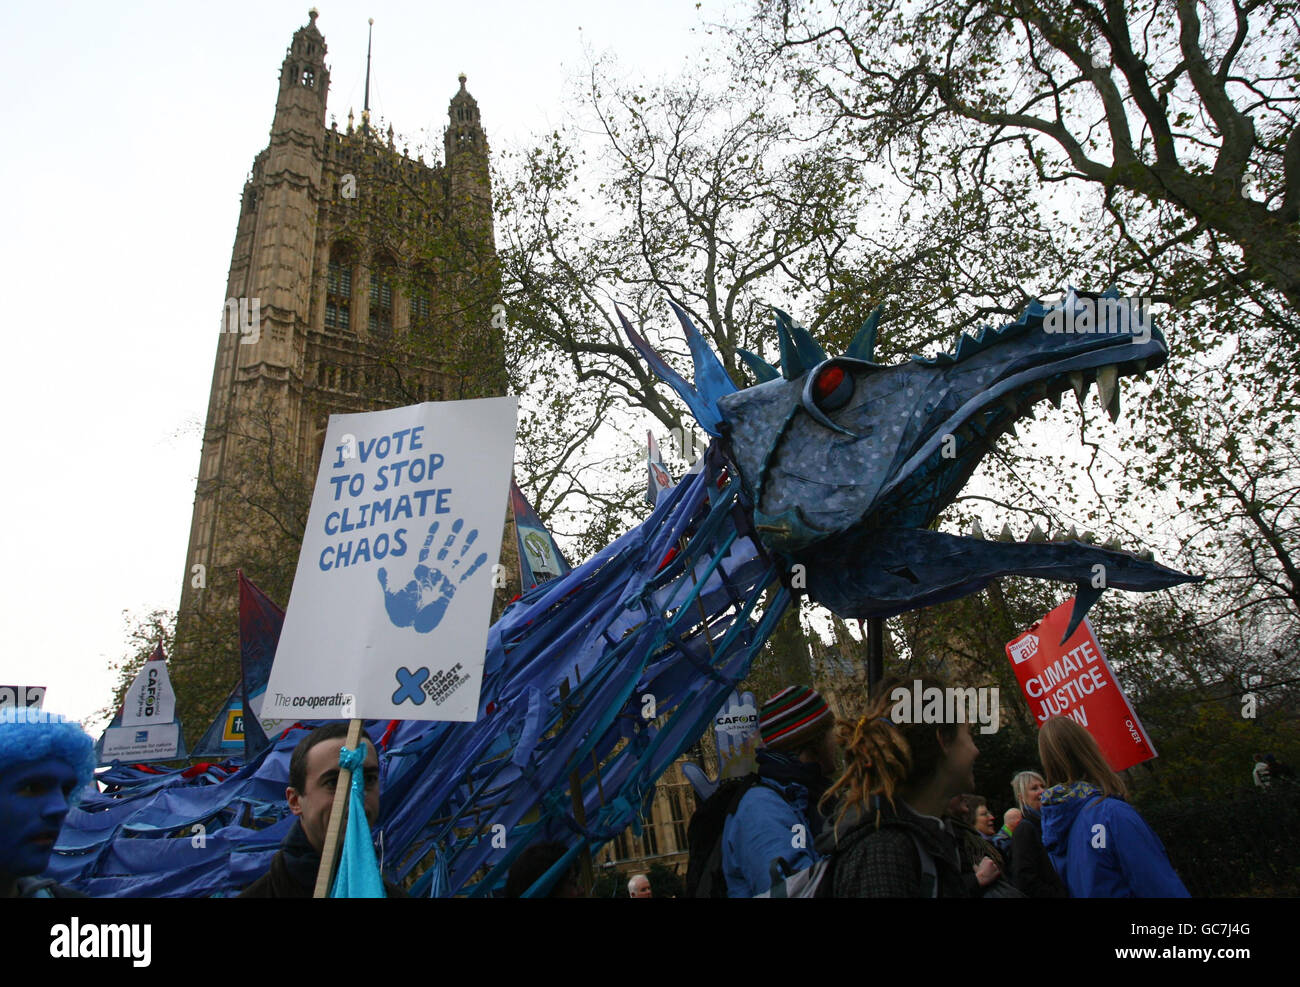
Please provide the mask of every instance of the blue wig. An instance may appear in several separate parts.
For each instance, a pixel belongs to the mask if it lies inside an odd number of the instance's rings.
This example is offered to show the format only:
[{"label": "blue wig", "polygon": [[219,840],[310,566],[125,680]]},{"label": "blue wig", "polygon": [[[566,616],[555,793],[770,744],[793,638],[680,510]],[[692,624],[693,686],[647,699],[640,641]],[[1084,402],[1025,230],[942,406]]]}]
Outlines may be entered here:
[{"label": "blue wig", "polygon": [[28,707],[0,707],[0,774],[13,765],[51,758],[63,761],[77,773],[77,790],[72,797],[73,804],[80,800],[81,792],[92,779],[97,762],[93,741],[76,722],[67,721],[63,716]]}]

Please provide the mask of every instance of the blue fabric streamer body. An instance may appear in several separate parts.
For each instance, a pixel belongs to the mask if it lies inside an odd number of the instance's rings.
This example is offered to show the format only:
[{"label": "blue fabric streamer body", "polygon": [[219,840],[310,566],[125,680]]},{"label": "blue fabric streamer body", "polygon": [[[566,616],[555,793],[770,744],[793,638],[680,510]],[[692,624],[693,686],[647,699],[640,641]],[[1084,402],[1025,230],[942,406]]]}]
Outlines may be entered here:
[{"label": "blue fabric streamer body", "polygon": [[354,750],[344,746],[340,750],[340,767],[351,771],[348,801],[348,813],[343,844],[336,876],[331,893],[332,898],[385,898],[383,881],[376,859],[364,805],[364,764],[367,742],[363,739]]},{"label": "blue fabric streamer body", "polygon": [[[395,883],[418,873],[412,896],[493,895],[501,889],[512,861],[533,842],[558,840],[570,847],[569,864],[585,849],[595,851],[630,825],[639,832],[659,777],[707,727],[789,606],[790,594],[778,581],[782,563],[763,552],[751,527],[742,485],[715,446],[701,468],[664,494],[648,519],[574,570],[524,593],[490,629],[476,722],[366,722],[370,742],[390,733],[380,753],[381,801],[378,825],[384,833],[387,879]],[[66,822],[47,875],[93,896],[181,897],[234,894],[265,872],[292,819],[283,798],[291,751],[314,721],[294,726],[232,774],[214,769],[197,777],[115,768],[112,793],[90,795]],[[371,846],[359,793],[353,794],[344,854]],[[557,870],[529,892],[544,897]]]},{"label": "blue fabric streamer body", "polygon": [[[597,849],[630,826],[639,834],[659,777],[705,730],[800,590],[842,617],[885,617],[975,592],[994,578],[1016,573],[1078,585],[1074,619],[1080,619],[1100,590],[1089,587],[1102,563],[1108,587],[1148,592],[1194,579],[1131,554],[1067,538],[1055,543],[998,543],[932,530],[997,439],[1039,399],[1162,365],[1169,351],[1157,330],[1112,308],[1104,332],[1058,331],[1047,323],[1096,305],[1072,292],[1050,311],[1035,303],[1014,323],[961,338],[954,352],[888,366],[874,363],[877,314],[867,321],[846,357],[831,359],[807,331],[777,311],[781,372],[750,355],[766,381],[740,391],[682,308],[676,307],[696,367],[694,384],[686,381],[618,311],[628,338],[718,440],[680,484],[658,496],[651,516],[575,569],[524,592],[489,630],[474,721],[370,723],[370,739],[382,736],[380,817],[390,881],[415,878],[411,894],[490,896],[500,891],[512,862],[536,841],[561,841],[568,853],[526,893],[539,897],[582,852]],[[90,796],[69,815],[47,875],[93,896],[232,894],[265,870],[285,829],[287,761],[302,731],[291,728],[229,777],[140,776],[118,767],[114,792]],[[270,654],[275,615],[264,609],[257,654]],[[355,851],[370,847],[365,832],[347,841]],[[358,795],[349,825],[365,826]]]}]

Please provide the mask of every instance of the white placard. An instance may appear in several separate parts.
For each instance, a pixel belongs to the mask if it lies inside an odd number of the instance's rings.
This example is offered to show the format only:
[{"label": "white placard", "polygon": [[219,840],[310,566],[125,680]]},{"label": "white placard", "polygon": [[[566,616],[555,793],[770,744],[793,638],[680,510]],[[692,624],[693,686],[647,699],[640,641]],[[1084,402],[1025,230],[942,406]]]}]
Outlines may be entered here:
[{"label": "white placard", "polygon": [[175,719],[175,696],[170,682],[165,659],[150,659],[144,663],[124,698],[120,726],[125,728],[169,723]]},{"label": "white placard", "polygon": [[466,401],[429,403],[380,412],[331,416],[294,584],[260,714],[264,718],[315,719],[353,718],[462,721],[475,720],[493,592],[493,567],[499,560],[513,458],[517,399],[506,397]]},{"label": "white placard", "polygon": [[179,725],[173,721],[145,727],[109,727],[103,736],[102,761],[107,762],[117,760],[126,762],[143,761],[154,759],[172,759],[178,757]]},{"label": "white placard", "polygon": [[721,779],[743,777],[757,770],[756,753],[760,743],[759,710],[753,693],[748,691],[742,694],[734,689],[714,718]]}]

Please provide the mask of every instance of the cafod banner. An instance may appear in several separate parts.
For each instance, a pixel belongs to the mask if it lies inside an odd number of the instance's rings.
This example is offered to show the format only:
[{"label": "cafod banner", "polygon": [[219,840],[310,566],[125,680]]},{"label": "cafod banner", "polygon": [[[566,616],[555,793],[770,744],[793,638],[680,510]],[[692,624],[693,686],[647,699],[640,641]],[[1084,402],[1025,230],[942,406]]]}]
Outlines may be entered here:
[{"label": "cafod banner", "polygon": [[146,662],[128,690],[122,705],[122,717],[120,726],[126,728],[169,723],[175,719],[175,697],[170,681],[165,660],[156,657]]},{"label": "cafod banner", "polygon": [[743,694],[733,689],[714,719],[721,779],[744,777],[757,770],[756,755],[760,740],[758,708],[753,693],[748,691]]},{"label": "cafod banner", "polygon": [[1117,772],[1155,757],[1156,750],[1115,677],[1086,617],[1065,644],[1059,644],[1068,625],[1074,602],[1072,598],[1046,615],[1041,621],[1006,645],[1007,654],[1030,710],[1039,726],[1052,716],[1069,715],[1088,730],[1097,741],[1109,765]]},{"label": "cafod banner", "polygon": [[480,682],[513,460],[517,399],[503,397],[468,401],[429,403],[373,413],[331,416],[302,549],[260,716],[281,719],[385,719],[467,721],[476,720]]},{"label": "cafod banner", "polygon": [[101,765],[115,761],[134,762],[177,759],[187,756],[180,723],[175,719],[175,696],[169,679],[165,654],[160,643],[134,679],[113,719],[97,743]]},{"label": "cafod banner", "polygon": [[175,722],[165,722],[147,728],[127,727],[111,727],[106,730],[102,740],[101,760],[106,763],[116,760],[127,762],[144,762],[152,760],[168,760],[184,757],[179,724]]}]

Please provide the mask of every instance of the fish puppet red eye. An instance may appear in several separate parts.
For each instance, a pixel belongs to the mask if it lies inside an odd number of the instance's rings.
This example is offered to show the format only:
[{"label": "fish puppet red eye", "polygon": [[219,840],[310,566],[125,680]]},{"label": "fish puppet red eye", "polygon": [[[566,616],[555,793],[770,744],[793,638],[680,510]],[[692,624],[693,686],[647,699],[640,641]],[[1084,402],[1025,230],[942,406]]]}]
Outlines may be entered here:
[{"label": "fish puppet red eye", "polygon": [[823,368],[819,371],[813,384],[813,397],[818,407],[825,411],[834,411],[844,406],[851,398],[854,390],[852,377],[843,367],[832,364]]}]

